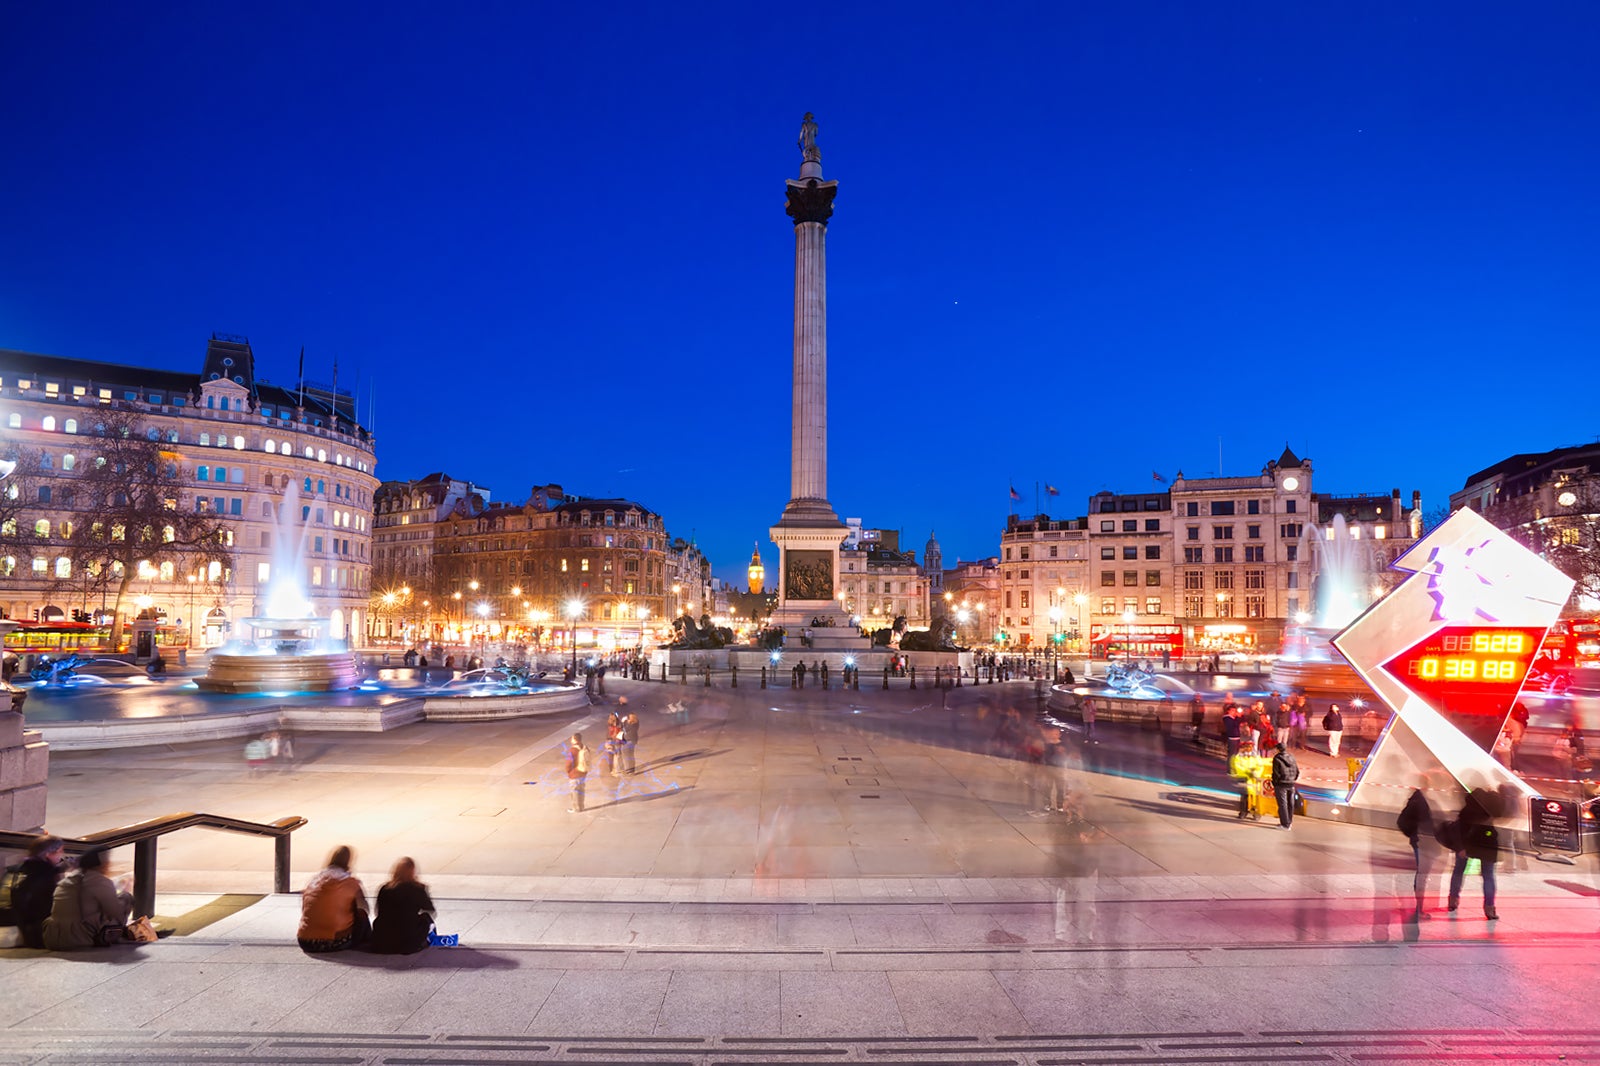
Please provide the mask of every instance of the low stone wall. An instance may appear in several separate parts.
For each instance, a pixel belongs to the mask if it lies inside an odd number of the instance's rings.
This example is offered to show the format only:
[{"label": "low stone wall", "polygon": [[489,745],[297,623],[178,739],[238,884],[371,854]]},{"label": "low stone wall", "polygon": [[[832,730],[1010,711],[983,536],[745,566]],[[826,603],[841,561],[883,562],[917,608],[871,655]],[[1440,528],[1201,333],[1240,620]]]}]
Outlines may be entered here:
[{"label": "low stone wall", "polygon": [[116,747],[136,747],[255,736],[280,727],[306,732],[333,731],[381,732],[423,720],[422,700],[400,700],[383,706],[349,707],[268,707],[232,714],[186,715],[139,719],[110,719],[97,721],[42,724],[39,731],[52,747],[62,750],[95,750]]},{"label": "low stone wall", "polygon": [[465,697],[427,697],[422,700],[424,717],[429,721],[465,722],[470,721],[488,721],[564,713],[589,707],[589,699],[580,683],[551,691],[516,695]]},{"label": "low stone wall", "polygon": [[49,746],[37,731],[25,729],[22,712],[0,711],[0,827],[10,830],[29,831],[36,830],[45,825]]}]

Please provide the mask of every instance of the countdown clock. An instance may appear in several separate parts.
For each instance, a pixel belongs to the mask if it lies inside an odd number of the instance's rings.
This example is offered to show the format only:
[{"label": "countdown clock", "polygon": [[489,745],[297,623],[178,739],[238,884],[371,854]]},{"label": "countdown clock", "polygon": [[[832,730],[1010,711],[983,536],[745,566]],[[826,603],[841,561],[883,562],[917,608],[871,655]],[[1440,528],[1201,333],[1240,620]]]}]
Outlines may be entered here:
[{"label": "countdown clock", "polygon": [[1491,748],[1508,712],[1514,704],[1545,633],[1545,627],[1450,625],[1438,630],[1381,666],[1384,670],[1447,717],[1485,749]]}]

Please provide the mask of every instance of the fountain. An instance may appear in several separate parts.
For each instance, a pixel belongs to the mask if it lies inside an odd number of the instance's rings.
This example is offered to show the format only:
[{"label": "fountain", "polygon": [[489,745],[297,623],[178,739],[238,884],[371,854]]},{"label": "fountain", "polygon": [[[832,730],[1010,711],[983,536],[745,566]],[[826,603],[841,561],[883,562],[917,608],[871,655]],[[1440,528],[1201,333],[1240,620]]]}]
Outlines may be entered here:
[{"label": "fountain", "polygon": [[1302,540],[1317,561],[1317,609],[1310,622],[1292,625],[1287,630],[1282,654],[1271,671],[1271,681],[1276,691],[1297,691],[1309,695],[1329,695],[1343,698],[1370,691],[1354,670],[1329,642],[1368,606],[1372,575],[1376,572],[1373,551],[1368,542],[1351,538],[1344,515],[1336,513],[1326,529],[1308,524]]},{"label": "fountain", "polygon": [[344,640],[321,635],[322,620],[314,617],[305,590],[304,560],[308,528],[298,512],[298,493],[293,484],[286,490],[274,523],[272,559],[264,615],[242,620],[252,633],[248,638],[232,640],[208,655],[207,675],[195,682],[201,690],[214,692],[323,691],[355,688],[363,678],[360,660]]}]

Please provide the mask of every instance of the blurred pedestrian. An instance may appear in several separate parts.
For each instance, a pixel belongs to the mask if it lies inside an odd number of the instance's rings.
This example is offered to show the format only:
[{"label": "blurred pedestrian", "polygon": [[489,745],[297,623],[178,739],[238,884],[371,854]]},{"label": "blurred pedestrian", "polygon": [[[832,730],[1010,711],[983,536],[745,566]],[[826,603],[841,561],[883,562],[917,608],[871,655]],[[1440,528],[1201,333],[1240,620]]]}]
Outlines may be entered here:
[{"label": "blurred pedestrian", "polygon": [[41,936],[43,947],[52,951],[72,951],[123,943],[129,940],[126,930],[134,902],[125,885],[114,884],[108,875],[108,867],[103,850],[92,849],[79,855],[76,868],[66,873],[55,887],[49,915],[44,919]]},{"label": "blurred pedestrian", "polygon": [[1429,918],[1425,906],[1428,880],[1431,874],[1436,844],[1434,818],[1424,790],[1419,787],[1414,790],[1397,818],[1397,827],[1408,839],[1412,848],[1415,867],[1414,885],[1415,907],[1411,920],[1415,922]]},{"label": "blurred pedestrian", "polygon": [[1081,713],[1084,728],[1086,741],[1097,743],[1096,734],[1096,727],[1097,709],[1093,697],[1087,697],[1082,700]]},{"label": "blurred pedestrian", "polygon": [[1322,724],[1328,735],[1329,755],[1337,760],[1339,754],[1340,744],[1344,728],[1342,713],[1339,704],[1331,704],[1323,719]]},{"label": "blurred pedestrian", "polygon": [[429,945],[429,933],[433,927],[435,907],[426,885],[417,880],[415,861],[409,857],[403,857],[395,864],[389,881],[379,889],[376,900],[376,916],[373,922],[370,950],[380,954],[413,954]]},{"label": "blurred pedestrian", "polygon": [[1496,920],[1498,915],[1495,909],[1496,886],[1495,865],[1498,859],[1498,834],[1489,809],[1497,804],[1484,789],[1474,789],[1467,797],[1455,822],[1456,857],[1451,877],[1448,904],[1450,913],[1457,910],[1465,876],[1472,860],[1477,860],[1483,881],[1484,911],[1487,919]]},{"label": "blurred pedestrian", "polygon": [[371,925],[363,886],[352,874],[353,850],[342,844],[330,854],[327,866],[313,877],[302,893],[302,913],[297,932],[298,945],[308,954],[330,953],[363,946],[370,939]]},{"label": "blurred pedestrian", "polygon": [[568,809],[568,813],[582,813],[584,809],[586,778],[589,771],[589,750],[584,744],[581,733],[573,733],[569,740],[566,754],[565,769],[571,788],[571,804]]},{"label": "blurred pedestrian", "polygon": [[1297,797],[1296,785],[1299,775],[1299,766],[1284,741],[1277,741],[1271,764],[1271,777],[1278,807],[1280,825],[1285,830],[1291,829]]},{"label": "blurred pedestrian", "polygon": [[1205,707],[1201,695],[1197,692],[1193,696],[1190,702],[1190,717],[1193,743],[1199,744],[1205,716]]},{"label": "blurred pedestrian", "polygon": [[[631,775],[636,773],[636,748],[638,740],[640,720],[635,712],[630,707],[623,720],[623,752],[625,772]],[[621,702],[626,703],[626,697],[622,697]]]},{"label": "blurred pedestrian", "polygon": [[27,856],[11,873],[11,887],[9,907],[5,908],[4,923],[16,925],[23,947],[43,949],[43,926],[52,911],[54,893],[66,870],[66,859],[63,839],[52,835],[40,835],[29,845]]}]

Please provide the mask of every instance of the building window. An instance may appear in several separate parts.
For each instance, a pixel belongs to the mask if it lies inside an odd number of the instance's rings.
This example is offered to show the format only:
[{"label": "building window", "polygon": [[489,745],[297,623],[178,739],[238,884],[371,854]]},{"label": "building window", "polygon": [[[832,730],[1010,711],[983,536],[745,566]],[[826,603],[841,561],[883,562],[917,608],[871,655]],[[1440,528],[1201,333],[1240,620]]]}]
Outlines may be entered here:
[{"label": "building window", "polygon": [[1303,527],[1300,523],[1289,522],[1280,525],[1280,537],[1284,539],[1298,539],[1302,533]]},{"label": "building window", "polygon": [[1115,532],[1115,522],[1111,520],[1102,520],[1100,523],[1100,532]]},{"label": "building window", "polygon": [[1289,499],[1285,501],[1285,512],[1290,514],[1297,513],[1297,501],[1293,499]]},{"label": "building window", "polygon": [[1216,547],[1213,551],[1213,562],[1220,564],[1233,562],[1233,547]]},{"label": "building window", "polygon": [[1223,597],[1216,601],[1217,605],[1216,614],[1217,618],[1229,618],[1233,617],[1233,604],[1231,598]]},{"label": "building window", "polygon": [[1110,546],[1103,546],[1101,549],[1101,558],[1104,560],[1111,560],[1115,559],[1115,548]]},{"label": "building window", "polygon": [[1300,587],[1299,582],[1299,572],[1291,571],[1286,574],[1286,587],[1290,589],[1296,589]]},{"label": "building window", "polygon": [[1288,562],[1296,562],[1298,554],[1298,544],[1285,545],[1285,560]]},{"label": "building window", "polygon": [[1261,524],[1249,524],[1247,527],[1247,539],[1261,539]]},{"label": "building window", "polygon": [[1048,547],[1049,558],[1053,559],[1058,557],[1058,547],[1053,545]]},{"label": "building window", "polygon": [[1101,586],[1115,586],[1116,582],[1115,571],[1101,571]]},{"label": "building window", "polygon": [[1138,571],[1128,570],[1123,572],[1123,586],[1137,586],[1139,579]]},{"label": "building window", "polygon": [[1124,546],[1122,549],[1122,558],[1125,560],[1134,560],[1138,558],[1138,551],[1137,546]]},{"label": "building window", "polygon": [[1190,517],[1198,517],[1199,513],[1199,506],[1198,502],[1186,502],[1185,516]]},{"label": "building window", "polygon": [[1136,519],[1130,519],[1122,521],[1122,532],[1137,532],[1138,523]]},{"label": "building window", "polygon": [[1203,617],[1204,605],[1204,601],[1203,597],[1197,596],[1184,596],[1184,614],[1186,617],[1195,618]]},{"label": "building window", "polygon": [[1146,532],[1160,532],[1161,527],[1159,519],[1146,519],[1144,528]]},{"label": "building window", "polygon": [[1145,573],[1145,586],[1159,586],[1162,584],[1161,575],[1162,572],[1158,570],[1147,570]]},{"label": "building window", "polygon": [[1147,560],[1159,560],[1161,557],[1161,549],[1159,545],[1147,545],[1144,549],[1144,558]]},{"label": "building window", "polygon": [[1162,602],[1160,596],[1146,597],[1146,608],[1145,613],[1151,615],[1158,615],[1162,613]]},{"label": "building window", "polygon": [[1020,561],[1028,561],[1030,558],[1030,548],[1027,546],[1021,546],[1019,550],[1019,557]]},{"label": "building window", "polygon": [[1109,616],[1116,614],[1115,601],[1114,597],[1103,597],[1101,600],[1100,614]]},{"label": "building window", "polygon": [[1259,570],[1247,570],[1245,573],[1245,589],[1263,589],[1266,587],[1265,582],[1265,571]]},{"label": "building window", "polygon": [[1382,524],[1377,524],[1374,528],[1374,539],[1386,539],[1386,526]]},{"label": "building window", "polygon": [[1213,527],[1213,540],[1229,540],[1233,539],[1234,529],[1233,525],[1219,525]]},{"label": "building window", "polygon": [[1265,618],[1265,598],[1260,595],[1246,595],[1245,600],[1245,612],[1247,618]]},{"label": "building window", "polygon": [[1019,594],[1019,605],[1021,609],[1028,609],[1030,605],[1029,600],[1029,590],[1021,590]]},{"label": "building window", "polygon": [[1232,516],[1235,512],[1235,505],[1233,500],[1217,500],[1211,502],[1210,511],[1211,515],[1216,516]]},{"label": "building window", "polygon": [[1200,528],[1197,526],[1189,526],[1186,530],[1186,539],[1190,541],[1198,541],[1200,538]]},{"label": "building window", "polygon": [[1244,561],[1248,563],[1265,561],[1264,546],[1260,545],[1254,545],[1244,547]]},{"label": "building window", "polygon": [[1232,571],[1220,571],[1215,573],[1214,578],[1215,588],[1219,590],[1231,590],[1234,586]]},{"label": "building window", "polygon": [[1185,590],[1203,590],[1203,571],[1190,570],[1184,572],[1184,586]]},{"label": "building window", "polygon": [[1186,547],[1184,550],[1184,562],[1194,564],[1203,563],[1203,548],[1199,547]]}]

